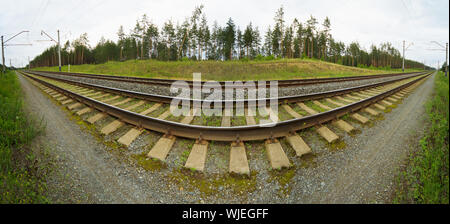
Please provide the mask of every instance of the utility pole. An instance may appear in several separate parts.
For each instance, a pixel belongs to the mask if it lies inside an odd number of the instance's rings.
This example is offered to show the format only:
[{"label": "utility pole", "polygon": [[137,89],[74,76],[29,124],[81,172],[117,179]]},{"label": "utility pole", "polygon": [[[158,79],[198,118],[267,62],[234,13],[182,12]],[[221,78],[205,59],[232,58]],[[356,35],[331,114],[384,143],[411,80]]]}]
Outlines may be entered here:
[{"label": "utility pole", "polygon": [[[439,43],[435,41],[431,41],[431,43],[434,43],[440,46],[442,48],[440,49],[429,49],[427,50],[440,51],[444,51],[446,52],[445,69],[445,76],[447,76],[448,70],[448,44],[447,42],[445,47]],[[438,65],[438,69],[439,71],[439,67]]]},{"label": "utility pole", "polygon": [[2,48],[2,66],[3,66],[2,70],[2,74],[4,74],[6,69],[5,68],[5,61],[4,50],[4,46],[8,46],[25,45],[32,45],[30,44],[12,44],[6,45],[7,42],[17,36],[21,34],[21,33],[28,32],[30,31],[22,31],[18,33],[7,40],[5,41],[3,40],[3,36],[1,36]]},{"label": "utility pole", "polygon": [[58,51],[59,65],[59,70],[61,73],[61,54],[60,39],[59,30],[57,30],[58,40],[58,41],[55,40],[49,35],[44,31],[42,29],[41,34],[41,35],[45,34],[46,36],[50,38],[50,40],[55,42],[56,43],[58,47]]},{"label": "utility pole", "polygon": [[404,65],[405,51],[405,40],[403,40],[403,52],[402,67],[402,72],[404,72]]},{"label": "utility pole", "polygon": [[1,36],[2,53],[2,76],[5,72],[5,62],[4,51],[4,47],[3,36]]},{"label": "utility pole", "polygon": [[60,38],[60,34],[59,30],[57,30],[58,36],[58,51],[59,67],[59,72],[61,72],[61,51]]},{"label": "utility pole", "polygon": [[408,47],[405,48],[405,40],[403,40],[403,53],[402,68],[402,72],[404,72],[405,67],[404,62],[405,64],[405,51],[412,45],[414,44],[412,43],[411,42],[408,46]]},{"label": "utility pole", "polygon": [[445,72],[445,76],[447,76],[448,68],[448,43],[446,43],[446,63]]},{"label": "utility pole", "polygon": [[30,69],[31,68],[30,59],[28,55],[28,63],[29,61],[28,65],[28,69]]}]

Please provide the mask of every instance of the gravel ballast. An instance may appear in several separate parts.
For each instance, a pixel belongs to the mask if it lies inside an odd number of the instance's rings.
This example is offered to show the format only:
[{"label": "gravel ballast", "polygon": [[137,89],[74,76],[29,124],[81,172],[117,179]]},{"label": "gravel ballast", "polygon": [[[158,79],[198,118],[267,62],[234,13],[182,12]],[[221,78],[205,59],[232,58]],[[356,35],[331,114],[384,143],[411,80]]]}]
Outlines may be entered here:
[{"label": "gravel ballast", "polygon": [[[386,77],[351,81],[337,82],[326,83],[307,85],[288,87],[282,87],[278,88],[278,97],[286,96],[303,95],[334,90],[370,84],[393,80],[413,75],[400,75],[398,76]],[[45,73],[46,76],[59,78],[73,81],[77,81],[86,83],[127,90],[151,94],[170,96],[179,96],[181,89],[176,92],[172,93],[169,87],[157,85],[153,85],[134,83],[106,80],[71,76],[67,76],[48,73]],[[269,89],[266,90],[267,97],[270,97]],[[210,94],[202,94],[203,99]],[[222,96],[225,98],[224,91]],[[245,90],[245,97],[247,92]]]}]

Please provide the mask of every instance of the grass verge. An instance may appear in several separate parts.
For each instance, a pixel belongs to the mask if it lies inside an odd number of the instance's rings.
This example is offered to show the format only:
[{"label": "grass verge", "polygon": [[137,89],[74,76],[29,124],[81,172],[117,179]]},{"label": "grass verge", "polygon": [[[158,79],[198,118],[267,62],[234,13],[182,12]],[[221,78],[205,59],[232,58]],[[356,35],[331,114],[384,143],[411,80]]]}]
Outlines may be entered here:
[{"label": "grass verge", "polygon": [[421,149],[417,152],[412,154],[408,162],[407,168],[403,171],[399,177],[399,183],[393,203],[400,203],[435,204],[449,204],[449,198],[449,122],[449,78],[444,76],[440,71],[435,78],[435,92],[432,99],[427,102],[426,107],[430,126],[425,135],[420,141],[420,145]]},{"label": "grass verge", "polygon": [[17,203],[48,203],[49,201],[45,195],[46,189],[45,179],[46,167],[40,167],[40,156],[35,153],[30,146],[30,142],[43,130],[43,125],[32,119],[24,113],[23,106],[23,98],[20,85],[16,76],[12,71],[8,71],[5,75],[0,76],[0,203],[4,204]]}]

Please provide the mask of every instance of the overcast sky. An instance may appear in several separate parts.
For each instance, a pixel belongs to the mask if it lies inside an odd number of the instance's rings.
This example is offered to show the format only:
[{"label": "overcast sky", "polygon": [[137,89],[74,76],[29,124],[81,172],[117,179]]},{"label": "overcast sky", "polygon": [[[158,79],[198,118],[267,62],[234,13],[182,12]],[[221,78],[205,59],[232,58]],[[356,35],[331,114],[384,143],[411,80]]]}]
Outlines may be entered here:
[{"label": "overcast sky", "polygon": [[61,41],[72,40],[87,32],[91,46],[95,46],[101,37],[117,41],[117,29],[122,25],[127,32],[134,27],[136,20],[145,13],[156,24],[161,27],[164,22],[171,19],[175,22],[181,22],[192,14],[194,7],[203,4],[208,21],[210,25],[216,20],[222,27],[230,16],[240,28],[244,28],[250,22],[259,27],[262,36],[269,25],[273,28],[275,11],[283,4],[285,11],[285,19],[290,24],[295,17],[304,22],[312,15],[318,19],[321,25],[326,15],[330,18],[333,37],[348,44],[353,41],[358,41],[364,49],[369,49],[372,43],[378,45],[383,42],[390,41],[397,49],[401,50],[403,40],[413,44],[406,53],[406,57],[436,67],[438,60],[445,61],[445,52],[427,50],[441,48],[429,41],[435,41],[445,46],[449,36],[449,0],[342,0],[338,1],[318,0],[277,1],[273,0],[250,1],[246,0],[211,0],[207,1],[193,0],[176,0],[171,1],[153,0],[140,1],[128,0],[27,0],[2,0],[0,7],[0,34],[5,36],[4,41],[23,30],[31,31],[11,40],[6,44],[29,43],[33,46],[10,46],[5,49],[5,61],[8,66],[10,58],[14,66],[25,66],[28,62],[28,57],[32,59],[53,43],[39,40],[49,39],[39,34],[42,29],[56,39],[56,29],[61,30]]}]

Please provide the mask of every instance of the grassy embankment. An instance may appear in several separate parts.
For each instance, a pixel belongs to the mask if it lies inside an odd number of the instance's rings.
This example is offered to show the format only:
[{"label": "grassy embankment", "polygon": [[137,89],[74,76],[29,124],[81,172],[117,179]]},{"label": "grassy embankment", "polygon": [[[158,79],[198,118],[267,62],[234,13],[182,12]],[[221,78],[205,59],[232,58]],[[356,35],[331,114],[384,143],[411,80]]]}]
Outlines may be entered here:
[{"label": "grassy embankment", "polygon": [[[116,75],[135,76],[140,76],[154,78],[183,79],[191,80],[193,72],[202,72],[202,80],[215,80],[219,81],[232,80],[263,80],[323,77],[336,77],[362,75],[380,74],[385,73],[396,73],[401,72],[401,69],[374,69],[345,66],[313,59],[277,59],[279,60],[261,61],[171,61],[167,62],[154,60],[130,60],[123,62],[110,61],[104,64],[89,64],[70,66],[70,71],[75,72]],[[58,66],[54,67],[45,67],[35,68],[35,70],[50,71],[58,71]],[[62,71],[67,72],[69,66],[63,66]],[[407,69],[407,72],[420,71]]]},{"label": "grassy embankment", "polygon": [[48,199],[44,196],[46,189],[44,178],[46,167],[40,167],[39,158],[35,152],[31,149],[30,144],[34,137],[38,135],[43,130],[43,126],[39,123],[32,119],[24,112],[21,87],[16,76],[13,71],[8,71],[3,77],[0,73],[0,203],[47,203]]},{"label": "grassy embankment", "polygon": [[442,72],[439,72],[435,81],[435,92],[432,99],[428,101],[426,107],[430,126],[425,135],[420,141],[421,150],[411,155],[406,170],[402,172],[399,178],[399,185],[393,202],[398,203],[442,204],[449,204],[449,78],[444,76]]}]

